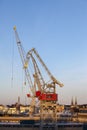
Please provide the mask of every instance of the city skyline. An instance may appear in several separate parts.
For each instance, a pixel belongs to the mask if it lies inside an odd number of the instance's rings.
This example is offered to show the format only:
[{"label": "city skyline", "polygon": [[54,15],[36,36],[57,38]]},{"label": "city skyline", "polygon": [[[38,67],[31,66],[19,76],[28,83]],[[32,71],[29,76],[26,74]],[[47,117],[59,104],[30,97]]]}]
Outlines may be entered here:
[{"label": "city skyline", "polygon": [[37,0],[30,1],[18,0],[20,1],[15,0],[11,1],[11,0],[5,1],[7,0],[0,0],[0,38],[1,36],[0,43],[0,67],[1,65],[0,72],[0,104],[11,104],[17,101],[19,95],[22,103],[29,102],[26,96],[29,87],[24,85],[25,78],[21,61],[20,57],[16,43],[15,35],[13,29],[14,26],[16,25],[19,36],[26,53],[33,47],[37,50],[43,60],[51,72],[56,78],[64,84],[63,88],[58,87],[57,92],[59,96],[59,104],[70,104],[72,97],[77,97],[78,104],[87,104],[86,94],[87,88],[87,79],[86,81],[87,75],[87,38],[87,1],[83,0],[70,0],[72,1],[66,0],[67,1],[47,0],[43,1]]}]

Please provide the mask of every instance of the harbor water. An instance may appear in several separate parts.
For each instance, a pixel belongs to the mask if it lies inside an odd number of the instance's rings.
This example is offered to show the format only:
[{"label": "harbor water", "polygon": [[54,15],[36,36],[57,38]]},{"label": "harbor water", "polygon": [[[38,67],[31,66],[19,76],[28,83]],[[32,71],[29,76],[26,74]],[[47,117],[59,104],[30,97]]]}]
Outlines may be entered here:
[{"label": "harbor water", "polygon": [[52,124],[48,125],[48,124],[43,125],[39,124],[18,124],[14,123],[16,124],[12,123],[1,123],[0,126],[0,130],[87,130],[87,124],[77,123],[57,123],[56,125]]}]

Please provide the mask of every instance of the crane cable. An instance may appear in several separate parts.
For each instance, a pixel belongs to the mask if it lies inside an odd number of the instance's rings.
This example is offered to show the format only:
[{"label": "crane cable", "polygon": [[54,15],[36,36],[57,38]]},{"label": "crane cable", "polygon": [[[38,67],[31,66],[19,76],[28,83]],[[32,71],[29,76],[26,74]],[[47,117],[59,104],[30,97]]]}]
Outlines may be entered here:
[{"label": "crane cable", "polygon": [[[11,87],[13,88],[13,75],[14,75],[14,40],[13,40],[13,44],[12,44],[12,68],[11,69],[13,69],[11,70],[12,71],[12,74],[11,74]],[[13,38],[14,39],[14,38]]]}]

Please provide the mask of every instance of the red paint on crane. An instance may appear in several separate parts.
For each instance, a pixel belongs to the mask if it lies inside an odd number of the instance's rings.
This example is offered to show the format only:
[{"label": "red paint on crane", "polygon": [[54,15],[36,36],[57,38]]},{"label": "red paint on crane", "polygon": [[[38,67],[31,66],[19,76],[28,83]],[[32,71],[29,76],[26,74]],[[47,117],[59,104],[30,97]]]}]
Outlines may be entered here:
[{"label": "red paint on crane", "polygon": [[30,94],[27,94],[27,97],[30,97]]},{"label": "red paint on crane", "polygon": [[40,100],[47,101],[57,101],[58,99],[58,95],[54,93],[53,94],[49,93],[51,94],[42,93],[39,98]]},{"label": "red paint on crane", "polygon": [[36,91],[36,97],[39,97],[41,95],[41,91]]}]

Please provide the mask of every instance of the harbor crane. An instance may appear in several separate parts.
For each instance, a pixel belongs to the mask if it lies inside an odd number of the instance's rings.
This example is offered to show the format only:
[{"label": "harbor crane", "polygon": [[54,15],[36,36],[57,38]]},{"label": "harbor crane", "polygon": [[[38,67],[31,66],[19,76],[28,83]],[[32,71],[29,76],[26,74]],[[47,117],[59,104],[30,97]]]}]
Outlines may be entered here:
[{"label": "harbor crane", "polygon": [[[49,70],[46,65],[41,58],[39,54],[36,50],[37,49],[33,48],[26,53],[25,52],[22,45],[17,32],[16,27],[14,27],[14,28],[16,39],[17,44],[20,55],[22,62],[25,73],[28,83],[29,87],[29,92],[31,93],[27,94],[28,97],[32,97],[32,103],[33,105],[30,106],[36,105],[34,104],[33,104],[35,98],[37,98],[40,103],[39,102],[40,110],[40,116],[42,120],[48,119],[49,118],[53,120],[57,119],[56,118],[56,113],[57,109],[56,109],[58,98],[58,94],[56,92],[56,87],[57,85],[61,87],[63,87],[63,84],[55,78]],[[44,70],[44,72],[41,71]],[[32,69],[32,73],[31,71]]]}]

